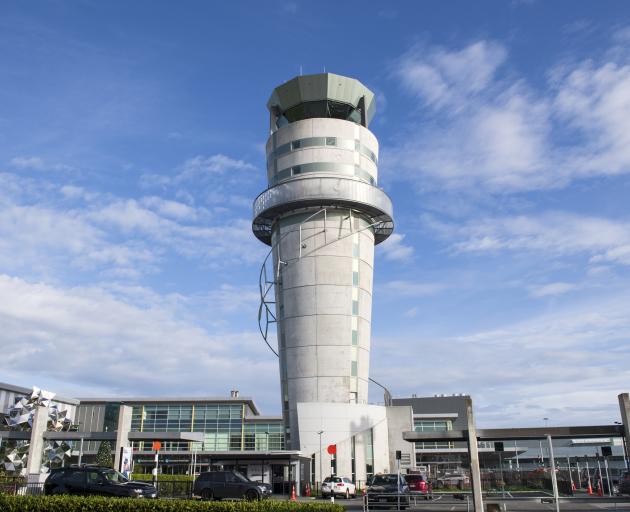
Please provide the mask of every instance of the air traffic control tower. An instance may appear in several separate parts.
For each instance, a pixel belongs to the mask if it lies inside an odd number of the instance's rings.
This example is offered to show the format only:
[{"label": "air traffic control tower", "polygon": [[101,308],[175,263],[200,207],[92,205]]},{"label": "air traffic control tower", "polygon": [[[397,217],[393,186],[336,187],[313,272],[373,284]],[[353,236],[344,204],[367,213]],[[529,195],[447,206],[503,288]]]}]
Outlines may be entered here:
[{"label": "air traffic control tower", "polygon": [[356,79],[328,73],[297,77],[275,88],[267,104],[270,115],[270,136],[266,144],[268,188],[256,198],[253,207],[253,230],[256,237],[272,248],[261,271],[261,305],[259,321],[266,342],[269,323],[276,323],[284,422],[287,428],[287,446],[298,450],[297,403],[305,402],[367,403],[368,389],[374,247],[393,232],[393,212],[391,200],[377,185],[378,141],[367,127],[375,114],[375,95]]}]

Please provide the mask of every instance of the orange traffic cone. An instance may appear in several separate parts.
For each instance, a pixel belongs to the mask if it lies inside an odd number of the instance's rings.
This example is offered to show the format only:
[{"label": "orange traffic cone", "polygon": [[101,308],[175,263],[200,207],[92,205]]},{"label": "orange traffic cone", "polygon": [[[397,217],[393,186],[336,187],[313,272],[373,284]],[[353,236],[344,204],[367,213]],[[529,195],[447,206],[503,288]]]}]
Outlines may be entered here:
[{"label": "orange traffic cone", "polygon": [[296,496],[295,489],[295,485],[292,486],[292,491],[290,501],[297,501]]},{"label": "orange traffic cone", "polygon": [[588,482],[587,493],[588,495],[592,495],[593,493],[592,487],[590,481]]},{"label": "orange traffic cone", "polygon": [[573,481],[571,484],[571,489],[574,493],[577,490],[576,487],[575,483]]},{"label": "orange traffic cone", "polygon": [[603,497],[603,489],[601,483],[602,482],[598,482],[597,491],[597,495],[601,497]]},{"label": "orange traffic cone", "polygon": [[305,495],[308,497],[312,496],[311,495],[310,483],[307,482],[306,484]]}]

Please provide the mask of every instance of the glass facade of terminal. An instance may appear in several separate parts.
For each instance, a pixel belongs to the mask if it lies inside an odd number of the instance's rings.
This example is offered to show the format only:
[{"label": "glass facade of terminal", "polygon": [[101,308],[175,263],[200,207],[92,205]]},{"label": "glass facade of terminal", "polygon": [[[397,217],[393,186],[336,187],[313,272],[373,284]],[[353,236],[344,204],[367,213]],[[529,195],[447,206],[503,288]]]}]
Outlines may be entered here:
[{"label": "glass facade of terminal", "polygon": [[[453,426],[451,420],[433,419],[414,419],[414,430],[417,432],[438,432],[452,430]],[[417,449],[432,449],[453,448],[455,443],[449,441],[441,442],[433,441],[435,442],[419,442],[415,443]]]},{"label": "glass facade of terminal", "polygon": [[[285,446],[282,421],[246,421],[246,405],[242,403],[156,403],[158,404],[133,405],[131,430],[138,432],[204,432],[204,442],[190,442],[180,441],[163,443],[163,450],[172,451],[194,451],[213,452],[236,451],[270,451],[283,450]],[[151,451],[151,442],[147,441],[133,442],[134,448],[141,451]]]}]

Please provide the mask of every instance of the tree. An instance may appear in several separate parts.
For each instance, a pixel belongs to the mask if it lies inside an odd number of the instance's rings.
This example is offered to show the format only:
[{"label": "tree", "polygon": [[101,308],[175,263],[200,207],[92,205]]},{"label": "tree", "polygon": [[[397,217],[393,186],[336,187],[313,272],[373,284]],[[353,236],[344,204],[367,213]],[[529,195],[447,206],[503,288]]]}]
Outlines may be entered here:
[{"label": "tree", "polygon": [[96,461],[97,465],[112,468],[113,466],[112,449],[110,441],[105,440],[100,443],[99,449],[96,456]]}]

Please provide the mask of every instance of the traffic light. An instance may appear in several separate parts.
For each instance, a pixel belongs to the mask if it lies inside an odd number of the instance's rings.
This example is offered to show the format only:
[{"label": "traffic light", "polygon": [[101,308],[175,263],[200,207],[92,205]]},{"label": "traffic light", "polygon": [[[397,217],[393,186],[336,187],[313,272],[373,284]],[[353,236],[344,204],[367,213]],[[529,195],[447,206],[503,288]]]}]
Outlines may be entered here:
[{"label": "traffic light", "polygon": [[397,450],[396,453],[396,460],[401,460],[402,456],[402,454],[401,450]]},{"label": "traffic light", "polygon": [[601,452],[603,457],[612,456],[612,447],[610,446],[602,446],[601,448]]},{"label": "traffic light", "polygon": [[504,443],[502,442],[495,442],[494,444],[494,448],[496,452],[504,452]]}]

